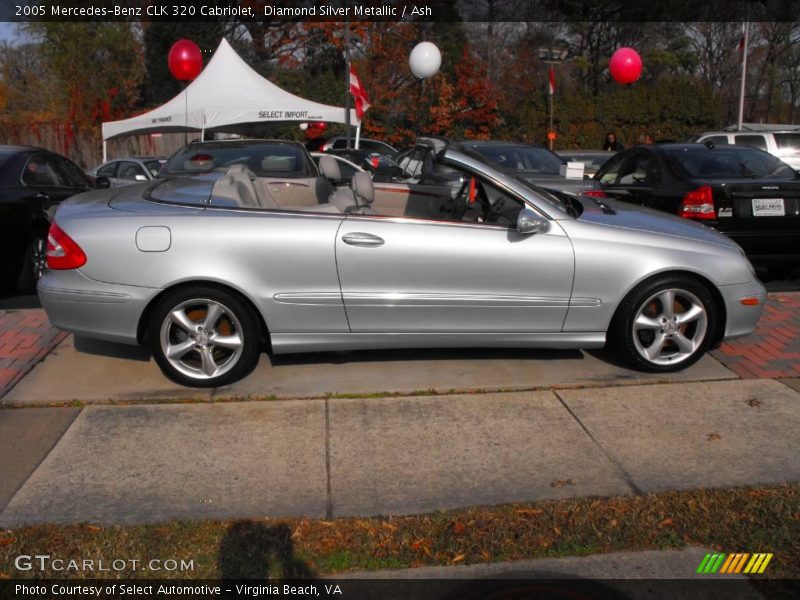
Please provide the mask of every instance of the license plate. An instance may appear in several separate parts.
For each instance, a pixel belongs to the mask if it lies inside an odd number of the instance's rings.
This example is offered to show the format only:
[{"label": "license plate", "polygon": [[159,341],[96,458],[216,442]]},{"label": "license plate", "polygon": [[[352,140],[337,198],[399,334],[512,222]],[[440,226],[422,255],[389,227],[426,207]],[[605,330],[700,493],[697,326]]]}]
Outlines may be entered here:
[{"label": "license plate", "polygon": [[783,198],[761,198],[752,200],[753,216],[785,216],[784,200]]}]

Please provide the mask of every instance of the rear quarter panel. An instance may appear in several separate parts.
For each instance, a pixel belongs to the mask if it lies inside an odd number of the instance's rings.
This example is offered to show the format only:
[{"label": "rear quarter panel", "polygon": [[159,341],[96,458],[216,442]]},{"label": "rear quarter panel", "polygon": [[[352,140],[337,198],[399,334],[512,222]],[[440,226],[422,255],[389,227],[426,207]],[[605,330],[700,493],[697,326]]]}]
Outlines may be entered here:
[{"label": "rear quarter panel", "polygon": [[[57,216],[58,223],[84,250],[88,262],[79,271],[96,282],[161,289],[196,281],[213,282],[233,288],[252,301],[263,316],[271,332],[297,331],[346,332],[348,328],[341,300],[335,261],[334,240],[342,217],[280,213],[252,210],[208,209],[173,206],[141,201],[130,206],[131,210],[112,209],[100,202],[75,214],[67,210]],[[169,248],[164,251],[141,251],[136,244],[137,230],[147,226],[169,228]],[[279,293],[303,294],[322,299],[317,304],[283,303],[274,298]]]}]

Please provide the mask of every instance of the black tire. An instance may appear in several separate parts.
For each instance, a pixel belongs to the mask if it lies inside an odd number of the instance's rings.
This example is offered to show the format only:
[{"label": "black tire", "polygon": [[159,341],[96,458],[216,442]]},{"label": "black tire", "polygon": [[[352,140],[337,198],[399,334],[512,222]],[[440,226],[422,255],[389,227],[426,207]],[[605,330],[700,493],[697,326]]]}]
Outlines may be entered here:
[{"label": "black tire", "polygon": [[[686,368],[699,360],[716,340],[720,324],[715,299],[705,284],[691,277],[676,275],[665,275],[642,282],[627,295],[620,304],[609,328],[608,336],[610,344],[624,362],[635,370],[650,372],[673,372]],[[675,293],[671,311],[677,320],[671,323],[663,302],[671,290]],[[691,315],[698,314],[694,305],[699,305],[705,313],[690,321]],[[655,352],[658,347],[663,349],[650,359],[646,354]],[[691,343],[692,349],[687,345],[687,341]],[[639,316],[643,319],[636,323]]]},{"label": "black tire", "polygon": [[[257,365],[260,355],[261,335],[259,321],[252,308],[236,294],[212,287],[198,286],[180,289],[168,294],[157,303],[152,312],[147,327],[147,340],[154,358],[164,374],[173,381],[183,386],[203,388],[224,386],[246,377]],[[203,329],[204,322],[212,311],[223,311],[208,329]],[[169,316],[175,311],[181,311],[188,320],[177,321]],[[230,348],[237,337],[242,342],[237,350]],[[167,356],[168,348],[184,354]],[[213,372],[213,365],[219,366],[217,372]],[[219,344],[224,338],[226,345]]]},{"label": "black tire", "polygon": [[37,283],[44,271],[46,264],[46,235],[42,234],[36,234],[28,243],[26,247],[22,262],[21,270],[17,279],[17,290],[19,294],[35,294]]}]

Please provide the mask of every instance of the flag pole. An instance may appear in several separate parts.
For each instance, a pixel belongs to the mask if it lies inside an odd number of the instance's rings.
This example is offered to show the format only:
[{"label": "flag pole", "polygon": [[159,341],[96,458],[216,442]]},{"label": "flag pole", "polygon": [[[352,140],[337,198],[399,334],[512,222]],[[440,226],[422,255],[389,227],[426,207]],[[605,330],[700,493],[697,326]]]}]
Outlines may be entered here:
[{"label": "flag pole", "polygon": [[737,130],[741,131],[743,127],[744,104],[746,85],[746,79],[747,59],[749,35],[749,22],[745,20],[744,25],[743,47],[742,66],[739,102],[738,113],[738,123]]},{"label": "flag pole", "polygon": [[[350,53],[350,42],[349,19],[345,17],[345,47],[344,51],[345,61],[346,95],[345,120],[346,124],[346,146],[349,150],[351,147],[351,119],[350,108],[351,104],[350,77],[350,66],[351,62]],[[347,6],[347,2],[345,2],[345,7]]]}]

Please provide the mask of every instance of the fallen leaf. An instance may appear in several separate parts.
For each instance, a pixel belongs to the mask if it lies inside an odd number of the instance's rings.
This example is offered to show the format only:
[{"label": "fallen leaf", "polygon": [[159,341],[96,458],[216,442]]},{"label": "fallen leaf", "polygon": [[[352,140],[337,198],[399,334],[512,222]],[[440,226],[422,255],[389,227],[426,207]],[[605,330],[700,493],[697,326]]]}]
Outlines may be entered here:
[{"label": "fallen leaf", "polygon": [[514,512],[526,516],[535,516],[540,515],[544,513],[544,509],[534,508],[530,509],[519,509]]},{"label": "fallen leaf", "polygon": [[397,527],[391,523],[383,521],[381,524],[382,527],[392,532],[396,531]]},{"label": "fallen leaf", "polygon": [[93,533],[101,532],[103,528],[99,526],[95,525],[87,525],[86,528]]},{"label": "fallen leaf", "polygon": [[551,483],[551,487],[556,488],[560,488],[566,485],[574,486],[576,484],[572,481],[571,477],[570,479],[562,480],[556,480]]},{"label": "fallen leaf", "polygon": [[558,527],[553,527],[553,530],[556,536],[560,536],[561,534],[561,529]]},{"label": "fallen leaf", "polygon": [[673,519],[671,518],[666,518],[659,523],[659,527],[665,528],[664,527],[672,526],[673,524]]},{"label": "fallen leaf", "polygon": [[0,546],[6,546],[11,544],[15,541],[13,537],[7,537],[5,538],[0,538]]},{"label": "fallen leaf", "polygon": [[0,572],[0,579],[6,580],[11,578],[10,575],[9,575],[4,572]]},{"label": "fallen leaf", "polygon": [[491,558],[491,556],[489,552],[485,550],[484,549],[481,553],[481,556],[485,559],[483,560],[489,561]]},{"label": "fallen leaf", "polygon": [[707,442],[708,441],[715,441],[721,439],[721,435],[715,432],[713,432],[706,435]]},{"label": "fallen leaf", "polygon": [[761,406],[762,402],[756,398],[751,398],[746,401],[747,405],[751,407],[756,407]]},{"label": "fallen leaf", "polygon": [[616,528],[618,525],[619,524],[617,520],[616,519],[612,519],[609,523],[609,524],[612,528]]},{"label": "fallen leaf", "polygon": [[464,524],[458,521],[454,521],[452,524],[452,531],[454,535],[462,535],[466,532],[467,528]]},{"label": "fallen leaf", "polygon": [[456,556],[449,562],[453,563],[457,563],[460,562],[464,560],[466,556],[465,554],[460,554]]}]

